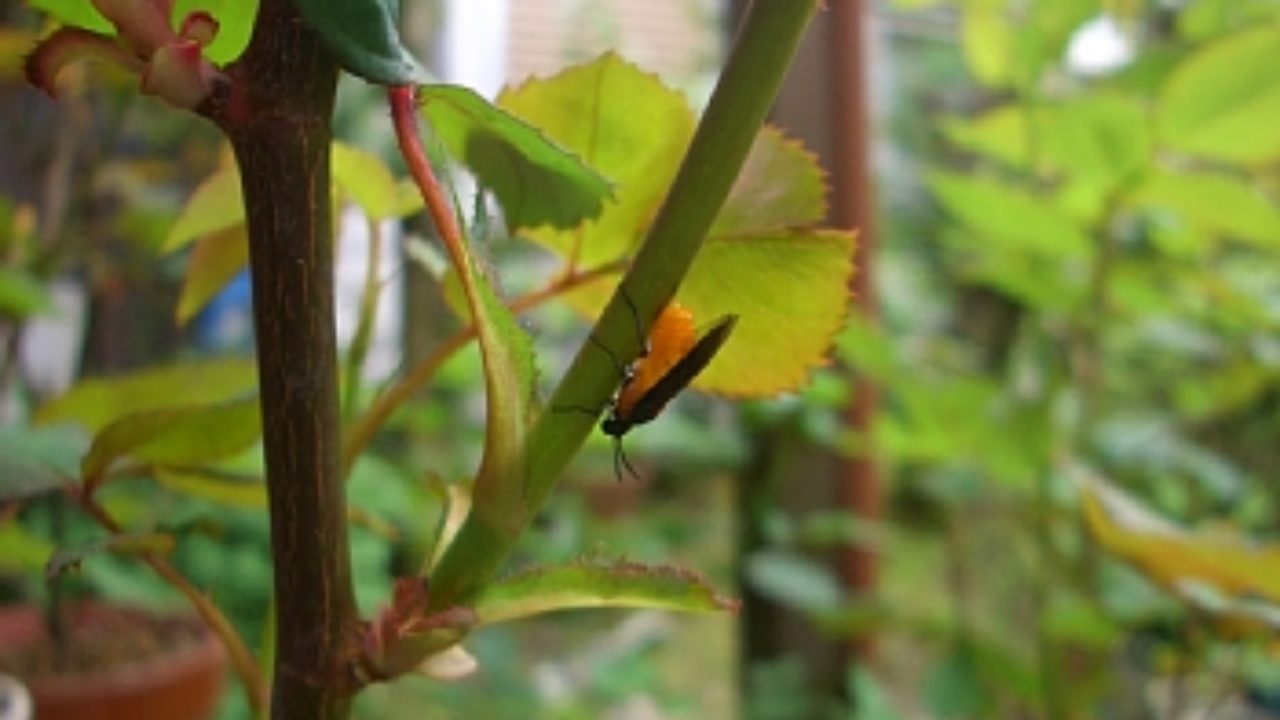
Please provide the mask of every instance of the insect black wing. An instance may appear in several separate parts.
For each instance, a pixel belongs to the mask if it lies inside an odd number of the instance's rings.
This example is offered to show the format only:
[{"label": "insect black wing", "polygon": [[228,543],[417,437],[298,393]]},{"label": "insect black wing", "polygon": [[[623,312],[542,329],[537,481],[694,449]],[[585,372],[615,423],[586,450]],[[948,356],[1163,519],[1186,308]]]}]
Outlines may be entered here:
[{"label": "insect black wing", "polygon": [[739,319],[735,313],[720,318],[671,369],[637,400],[626,417],[620,419],[628,429],[632,426],[646,423],[654,419],[671,399],[687,386],[711,361],[727,339]]}]

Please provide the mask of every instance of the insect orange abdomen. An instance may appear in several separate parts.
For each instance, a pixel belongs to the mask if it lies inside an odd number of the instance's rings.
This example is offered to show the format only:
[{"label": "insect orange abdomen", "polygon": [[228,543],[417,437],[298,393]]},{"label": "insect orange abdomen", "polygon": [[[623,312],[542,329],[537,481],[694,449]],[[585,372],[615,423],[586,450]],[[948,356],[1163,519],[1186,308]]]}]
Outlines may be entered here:
[{"label": "insect orange abdomen", "polygon": [[663,310],[650,328],[648,353],[637,360],[632,369],[631,378],[620,391],[615,407],[618,415],[626,417],[638,399],[648,391],[690,351],[697,342],[696,330],[692,313],[686,308],[675,302],[671,302]]}]

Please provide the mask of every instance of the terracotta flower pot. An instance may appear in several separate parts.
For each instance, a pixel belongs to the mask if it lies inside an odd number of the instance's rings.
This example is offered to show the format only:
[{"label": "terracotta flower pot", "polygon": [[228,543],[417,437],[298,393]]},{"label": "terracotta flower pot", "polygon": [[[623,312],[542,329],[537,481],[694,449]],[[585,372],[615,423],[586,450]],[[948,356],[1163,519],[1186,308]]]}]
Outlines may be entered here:
[{"label": "terracotta flower pot", "polygon": [[42,666],[51,655],[40,609],[26,606],[0,609],[0,670],[19,677],[34,699],[37,720],[203,720],[213,715],[224,681],[225,654],[219,640],[195,618],[156,616],[140,610],[88,603],[69,612],[67,626],[76,667],[51,670]]}]

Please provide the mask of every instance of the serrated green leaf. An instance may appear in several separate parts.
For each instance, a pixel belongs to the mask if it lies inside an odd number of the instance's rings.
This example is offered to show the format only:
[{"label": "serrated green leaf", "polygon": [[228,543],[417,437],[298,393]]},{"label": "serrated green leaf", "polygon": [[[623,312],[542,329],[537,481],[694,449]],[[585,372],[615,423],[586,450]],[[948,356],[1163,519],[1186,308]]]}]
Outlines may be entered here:
[{"label": "serrated green leaf", "polygon": [[168,365],[119,376],[81,380],[66,393],[40,408],[35,419],[38,424],[76,422],[94,433],[116,419],[144,410],[171,407],[176,403],[202,404],[228,401],[256,389],[256,365],[252,358],[218,358],[187,363]]},{"label": "serrated green leaf", "polygon": [[247,267],[249,258],[248,241],[246,227],[243,224],[203,236],[197,243],[189,258],[175,314],[176,322],[180,325],[184,325],[197,315],[225,286]]},{"label": "serrated green leaf", "polygon": [[228,162],[203,181],[181,209],[177,218],[161,246],[161,252],[167,253],[183,248],[199,238],[215,233],[226,231],[244,224],[244,214],[238,170],[233,162]]},{"label": "serrated green leaf", "polygon": [[672,566],[653,566],[627,562],[607,563],[586,563],[530,570],[489,584],[475,600],[473,607],[480,625],[498,623],[545,613],[573,609],[606,607],[653,608],[691,612],[737,611],[737,602],[719,597],[702,577],[690,571]]},{"label": "serrated green leaf", "polygon": [[1238,176],[1203,172],[1158,172],[1151,175],[1125,199],[1129,205],[1143,210],[1172,216],[1193,231],[1251,241],[1270,247],[1280,246],[1280,211],[1273,200],[1265,195],[1255,186]]},{"label": "serrated green leaf", "polygon": [[1280,134],[1275,132],[1273,119],[1280,116],[1280,77],[1273,70],[1280,53],[1280,30],[1269,24],[1251,31],[1232,35],[1208,45],[1180,64],[1162,88],[1156,120],[1161,140],[1177,150],[1229,162],[1257,164],[1273,161],[1280,153]]},{"label": "serrated green leaf", "polygon": [[115,35],[115,27],[97,11],[91,0],[28,0],[28,4],[33,8],[45,12],[60,23],[70,26],[83,28],[100,34]]},{"label": "serrated green leaf", "polygon": [[601,216],[567,232],[547,228],[520,227],[522,234],[556,252],[578,267],[592,267],[613,261],[629,252],[639,240],[665,196],[692,135],[694,116],[682,96],[663,85],[659,79],[610,53],[595,61],[572,68],[547,79],[534,79],[499,95],[498,106],[525,120],[614,182],[614,200],[606,204]]},{"label": "serrated green leaf", "polygon": [[51,304],[46,287],[29,273],[18,269],[0,267],[0,314],[13,318],[23,318],[50,309]]},{"label": "serrated green leaf", "polygon": [[427,83],[431,76],[401,41],[398,27],[400,12],[400,0],[298,0],[297,7],[309,25],[323,40],[345,70],[373,83],[384,85],[404,85]]},{"label": "serrated green leaf", "polygon": [[334,184],[372,219],[378,220],[399,216],[399,190],[395,179],[387,165],[375,155],[343,143],[335,142],[332,148],[332,175]]},{"label": "serrated green leaf", "polygon": [[73,460],[84,452],[87,442],[79,433],[57,428],[35,429],[14,427],[0,429],[0,502],[29,498],[59,489],[73,482],[78,473]]},{"label": "serrated green leaf", "polygon": [[853,270],[852,253],[854,240],[851,233],[831,230],[797,230],[733,237],[711,237],[704,243],[676,297],[703,323],[710,323],[724,313],[735,312],[741,317],[733,333],[714,360],[693,382],[699,389],[741,397],[765,397],[804,385],[810,371],[826,362],[826,354],[845,319],[850,297],[847,287]]},{"label": "serrated green leaf", "polygon": [[453,155],[474,172],[482,184],[493,191],[502,207],[509,228],[521,228],[548,225],[555,228],[571,228],[598,215],[611,192],[608,181],[526,122],[491,104],[470,89],[449,85],[429,85],[418,89],[423,112],[432,129]]},{"label": "serrated green leaf", "polygon": [[247,448],[257,441],[261,436],[260,415],[256,396],[224,403],[164,407],[132,413],[110,423],[95,436],[89,451],[81,462],[81,472],[86,479],[95,480],[101,477],[117,459],[128,457],[137,462],[153,465],[192,466],[226,458]]}]

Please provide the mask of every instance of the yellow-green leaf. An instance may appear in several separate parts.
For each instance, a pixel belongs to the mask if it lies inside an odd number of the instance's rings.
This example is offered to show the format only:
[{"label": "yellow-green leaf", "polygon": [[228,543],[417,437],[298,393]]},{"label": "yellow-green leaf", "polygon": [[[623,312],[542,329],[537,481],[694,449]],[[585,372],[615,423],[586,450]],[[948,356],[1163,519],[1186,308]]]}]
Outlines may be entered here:
[{"label": "yellow-green leaf", "polygon": [[180,210],[179,215],[161,246],[161,252],[171,252],[185,247],[195,240],[210,234],[231,229],[244,224],[244,215],[239,174],[234,162],[229,161],[202,182]]},{"label": "yellow-green leaf", "polygon": [[833,338],[843,324],[849,300],[848,284],[852,271],[853,235],[839,231],[804,230],[737,237],[710,237],[698,255],[677,297],[704,324],[729,311],[740,314],[738,325],[715,359],[693,383],[702,390],[744,397],[763,397],[799,387],[806,381],[810,370],[825,363]]},{"label": "yellow-green leaf", "polygon": [[52,554],[57,550],[53,543],[26,530],[21,524],[14,522],[0,523],[0,547],[4,547],[4,552],[0,554],[0,570],[18,573],[31,573],[40,571]]},{"label": "yellow-green leaf", "polygon": [[220,476],[205,472],[169,469],[157,469],[153,474],[156,481],[162,486],[170,490],[187,496],[201,499],[229,507],[258,510],[267,508],[266,486],[260,477],[246,478],[227,476]]},{"label": "yellow-green leaf", "polygon": [[89,451],[81,463],[82,476],[92,481],[99,480],[115,460],[127,457],[147,465],[193,466],[225,458],[248,448],[259,439],[261,432],[258,403],[256,397],[215,404],[172,406],[134,412],[110,423],[95,436]]},{"label": "yellow-green leaf", "polygon": [[[1225,600],[1246,600],[1280,605],[1280,544],[1260,542],[1232,532],[1189,532],[1158,516],[1124,493],[1099,479],[1091,478],[1081,483],[1082,510],[1086,527],[1096,542],[1111,554],[1132,565],[1155,583],[1206,610],[1215,610],[1202,602],[1211,591]],[[1236,611],[1231,602],[1223,602],[1218,609],[1230,613]]]},{"label": "yellow-green leaf", "polygon": [[371,218],[378,220],[397,216],[399,212],[399,190],[395,179],[387,165],[375,155],[340,142],[334,142],[332,149],[332,175],[334,184]]},{"label": "yellow-green leaf", "polygon": [[1012,79],[1010,69],[1013,50],[1013,24],[1004,17],[1003,0],[967,0],[964,5],[961,21],[961,34],[963,50],[970,69],[977,79],[987,85],[1000,86]]},{"label": "yellow-green leaf", "polygon": [[176,320],[179,325],[184,325],[194,317],[233,279],[248,265],[248,240],[245,226],[241,224],[233,227],[203,236],[196,244],[188,261],[176,311]]}]

